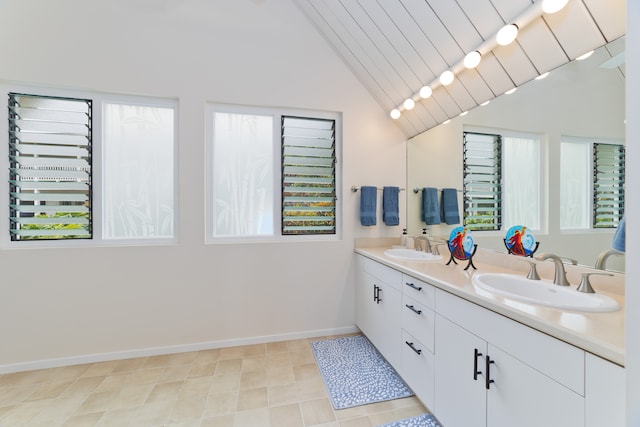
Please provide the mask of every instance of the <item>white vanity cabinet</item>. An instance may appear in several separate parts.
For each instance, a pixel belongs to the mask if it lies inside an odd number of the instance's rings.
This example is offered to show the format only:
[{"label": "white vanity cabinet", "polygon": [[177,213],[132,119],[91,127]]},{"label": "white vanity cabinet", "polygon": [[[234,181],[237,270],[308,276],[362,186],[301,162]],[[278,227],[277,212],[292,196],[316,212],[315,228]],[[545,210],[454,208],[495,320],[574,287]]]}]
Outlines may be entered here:
[{"label": "white vanity cabinet", "polygon": [[399,371],[402,377],[426,407],[432,408],[434,401],[434,379],[435,369],[434,346],[434,314],[435,288],[431,285],[403,274],[402,283],[402,312],[401,316],[402,336],[402,363]]},{"label": "white vanity cabinet", "polygon": [[591,354],[586,353],[586,377],[585,388],[586,416],[586,427],[624,427],[626,402],[625,387],[625,373],[624,368]]},{"label": "white vanity cabinet", "polygon": [[584,380],[585,356],[583,351],[441,290],[436,290],[435,349],[435,401],[432,410],[444,426],[535,427],[543,426],[580,427],[585,425]]},{"label": "white vanity cabinet", "polygon": [[401,288],[402,273],[385,266],[362,256],[357,256],[358,270],[356,305],[356,324],[361,330],[392,366],[397,369],[401,362],[400,346]]}]

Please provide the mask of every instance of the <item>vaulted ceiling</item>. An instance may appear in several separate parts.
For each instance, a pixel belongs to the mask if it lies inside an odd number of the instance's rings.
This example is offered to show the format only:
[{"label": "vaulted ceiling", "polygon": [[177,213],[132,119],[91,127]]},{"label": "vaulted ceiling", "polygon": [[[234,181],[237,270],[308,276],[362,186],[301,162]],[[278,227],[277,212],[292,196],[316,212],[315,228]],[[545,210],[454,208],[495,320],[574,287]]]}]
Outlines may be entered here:
[{"label": "vaulted ceiling", "polygon": [[[516,23],[536,1],[530,0],[296,0],[300,7],[386,112],[401,106],[406,98],[414,98],[421,88],[437,80],[441,73],[460,64],[466,54],[487,43],[505,24]],[[515,42],[483,54],[481,63],[474,69],[464,69],[457,74],[453,83],[447,86],[435,84],[431,98],[417,101],[415,108],[403,111],[396,123],[407,137],[414,136],[508,91],[589,51],[625,34],[626,7],[625,0],[569,0],[567,6],[558,12],[537,17],[521,29]]]}]

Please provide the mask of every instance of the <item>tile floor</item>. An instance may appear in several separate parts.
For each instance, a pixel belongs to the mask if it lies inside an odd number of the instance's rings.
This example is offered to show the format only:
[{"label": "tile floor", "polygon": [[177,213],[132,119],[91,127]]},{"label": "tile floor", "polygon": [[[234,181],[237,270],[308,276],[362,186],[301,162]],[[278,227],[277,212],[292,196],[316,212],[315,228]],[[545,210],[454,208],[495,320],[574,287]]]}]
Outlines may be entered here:
[{"label": "tile floor", "polygon": [[415,397],[339,410],[333,410],[309,344],[316,338],[105,362],[0,375],[0,427],[53,427],[58,426],[107,427],[195,426],[210,427],[303,427],[312,426],[335,427],[364,427],[375,426],[427,412]]}]

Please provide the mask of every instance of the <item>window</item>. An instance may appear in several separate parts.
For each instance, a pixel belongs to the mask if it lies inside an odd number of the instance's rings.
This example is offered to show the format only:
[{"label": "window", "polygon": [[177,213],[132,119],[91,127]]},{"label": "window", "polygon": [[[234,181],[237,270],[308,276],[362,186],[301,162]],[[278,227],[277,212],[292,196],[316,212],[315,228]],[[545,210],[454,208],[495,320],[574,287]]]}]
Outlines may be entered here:
[{"label": "window", "polygon": [[501,165],[502,157],[501,153],[502,139],[500,135],[474,133],[466,132],[463,135],[463,176],[464,224],[471,230],[500,230],[502,225],[502,169]]},{"label": "window", "polygon": [[606,142],[595,142],[581,138],[563,137],[561,144],[561,161],[560,198],[561,202],[560,211],[560,225],[563,230],[598,228],[616,228],[624,213],[624,192],[625,152],[624,145]]},{"label": "window", "polygon": [[174,240],[175,183],[175,101],[137,97],[126,97],[92,93],[73,93],[51,89],[23,88],[19,91],[4,88],[8,96],[8,128],[0,127],[8,132],[9,156],[0,161],[8,169],[9,195],[8,222],[2,221],[10,232],[0,237],[0,241],[72,241],[76,244],[129,242],[136,240],[161,243]]},{"label": "window", "polygon": [[103,174],[105,184],[103,194],[103,238],[108,239],[130,239],[173,238],[174,230],[174,109],[170,107],[154,105],[145,105],[107,101],[103,105]]},{"label": "window", "polygon": [[207,198],[208,222],[208,241],[213,242],[245,240],[269,240],[307,236],[332,238],[337,235],[337,181],[336,154],[339,138],[339,115],[327,113],[312,113],[258,108],[209,105],[209,144],[208,179],[210,184]]},{"label": "window", "polygon": [[542,149],[539,135],[501,131],[493,133],[463,132],[463,176],[464,224],[471,230],[503,230],[515,225],[525,225],[532,229],[541,229],[541,216],[542,196],[541,191]]},{"label": "window", "polygon": [[9,93],[9,100],[10,232],[11,240],[88,239],[92,238],[91,184],[92,100],[37,96],[14,93]]}]

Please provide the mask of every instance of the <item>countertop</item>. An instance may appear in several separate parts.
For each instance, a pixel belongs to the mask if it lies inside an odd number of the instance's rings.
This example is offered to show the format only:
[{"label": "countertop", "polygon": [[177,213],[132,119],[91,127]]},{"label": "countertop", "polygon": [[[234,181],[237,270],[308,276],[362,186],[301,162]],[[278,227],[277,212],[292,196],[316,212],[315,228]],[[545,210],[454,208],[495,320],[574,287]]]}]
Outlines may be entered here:
[{"label": "countertop", "polygon": [[[592,276],[592,283],[597,292],[611,297],[620,303],[621,309],[614,312],[595,313],[563,310],[525,303],[490,293],[477,288],[472,283],[473,275],[488,272],[517,274],[525,276],[529,266],[518,256],[478,251],[473,260],[476,270],[471,267],[465,271],[466,261],[459,261],[446,265],[449,255],[445,248],[443,259],[435,262],[405,261],[391,258],[384,255],[384,251],[392,246],[369,246],[356,244],[355,252],[416,278],[429,283],[436,287],[476,304],[622,366],[625,360],[624,327],[625,314],[624,303],[624,275],[616,275],[612,278],[603,276]],[[553,276],[553,262],[538,261],[538,270],[542,279],[551,280]],[[580,274],[586,267],[566,266],[567,276],[574,287],[579,281]]]}]

